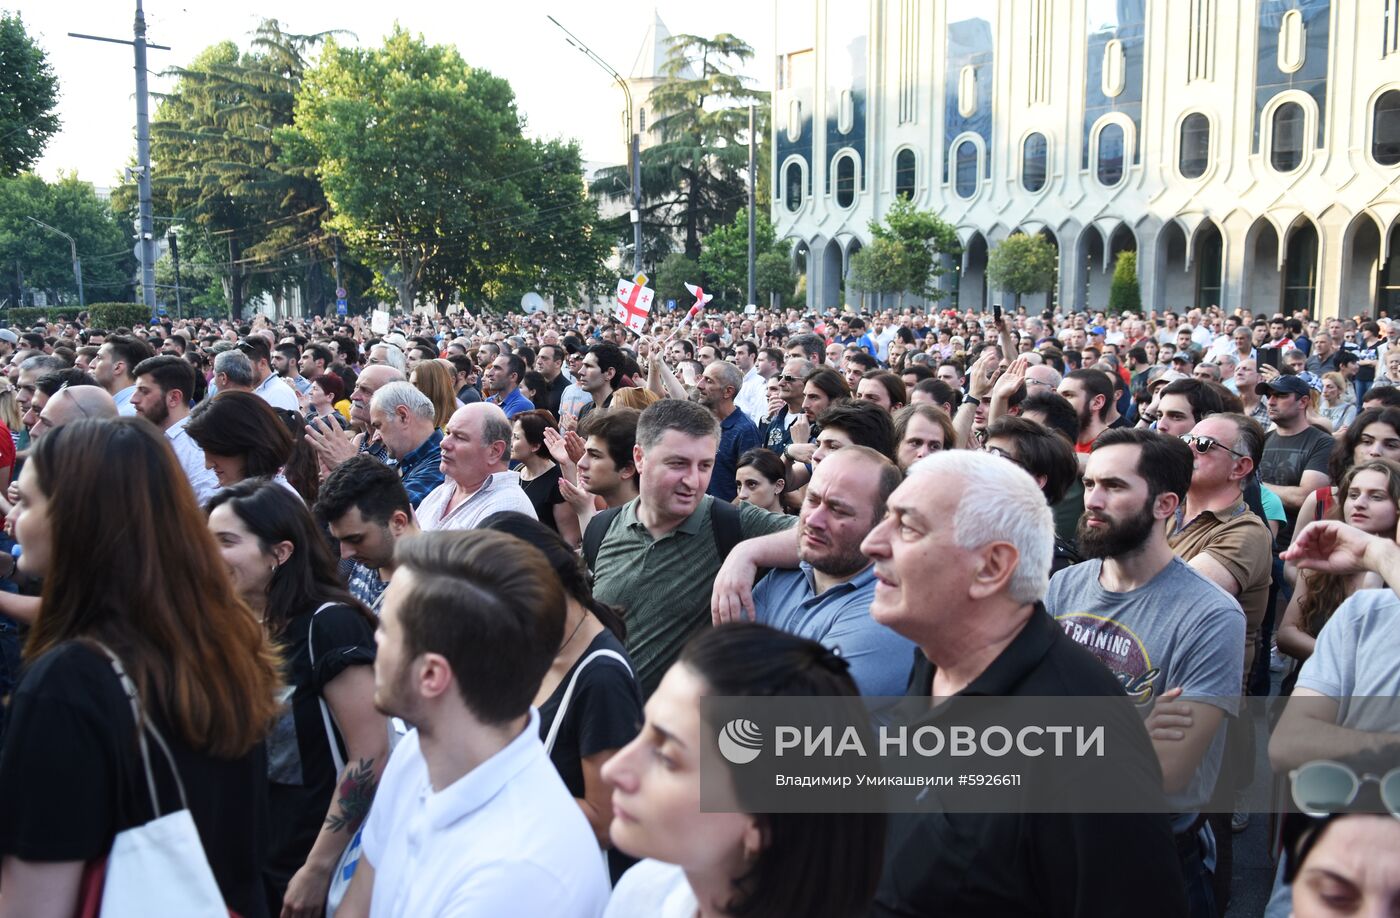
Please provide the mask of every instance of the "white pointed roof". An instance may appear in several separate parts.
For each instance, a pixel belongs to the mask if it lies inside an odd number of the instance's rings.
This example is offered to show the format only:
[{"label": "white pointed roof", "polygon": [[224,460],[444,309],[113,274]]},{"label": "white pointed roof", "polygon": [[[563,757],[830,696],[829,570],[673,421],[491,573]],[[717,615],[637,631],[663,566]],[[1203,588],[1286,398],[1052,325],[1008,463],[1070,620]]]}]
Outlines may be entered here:
[{"label": "white pointed roof", "polygon": [[[653,10],[653,20],[644,37],[628,78],[634,80],[657,80],[664,79],[663,66],[670,52],[669,40],[672,34],[657,12]],[[688,66],[681,76],[687,79],[692,79],[696,76]]]}]

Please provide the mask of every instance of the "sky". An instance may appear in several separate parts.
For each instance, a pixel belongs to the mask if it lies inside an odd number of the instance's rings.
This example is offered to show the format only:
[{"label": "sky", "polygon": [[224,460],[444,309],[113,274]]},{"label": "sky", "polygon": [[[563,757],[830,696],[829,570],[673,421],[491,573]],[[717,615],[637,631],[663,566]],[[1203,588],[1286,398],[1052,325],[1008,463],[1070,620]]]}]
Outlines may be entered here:
[{"label": "sky", "polygon": [[[759,90],[773,88],[773,0],[571,0],[465,0],[395,0],[392,4],[362,0],[296,0],[280,3],[239,0],[144,0],[148,42],[171,46],[172,51],[148,51],[151,92],[170,88],[170,81],[157,75],[167,67],[187,65],[202,49],[223,40],[235,40],[242,49],[262,18],[278,17],[284,30],[302,34],[342,28],[355,34],[338,39],[343,43],[377,47],[396,22],[432,43],[456,45],[466,62],[510,80],[531,137],[578,139],[586,162],[620,162],[625,158],[622,92],[605,72],[572,47],[546,17],[551,14],[625,77],[631,69],[653,16],[658,14],[673,34],[736,34],[757,51],[745,70]],[[27,30],[45,50],[60,83],[60,132],[52,138],[35,171],[49,180],[67,171],[99,186],[114,186],[135,150],[133,53],[131,47],[67,37],[68,31],[131,39],[135,0],[0,0],[0,5],[21,14]]]}]

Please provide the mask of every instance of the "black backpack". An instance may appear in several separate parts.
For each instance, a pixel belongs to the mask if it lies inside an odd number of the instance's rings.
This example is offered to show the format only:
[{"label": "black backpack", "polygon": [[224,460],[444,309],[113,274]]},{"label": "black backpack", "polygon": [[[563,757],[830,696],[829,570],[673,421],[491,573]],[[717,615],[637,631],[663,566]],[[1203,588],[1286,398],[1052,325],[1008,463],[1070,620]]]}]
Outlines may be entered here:
[{"label": "black backpack", "polygon": [[[740,511],[735,505],[712,498],[711,505],[711,528],[721,563],[743,538]],[[590,571],[595,571],[598,552],[606,536],[623,507],[612,507],[597,513],[590,521],[584,533],[582,547],[584,557]]]}]

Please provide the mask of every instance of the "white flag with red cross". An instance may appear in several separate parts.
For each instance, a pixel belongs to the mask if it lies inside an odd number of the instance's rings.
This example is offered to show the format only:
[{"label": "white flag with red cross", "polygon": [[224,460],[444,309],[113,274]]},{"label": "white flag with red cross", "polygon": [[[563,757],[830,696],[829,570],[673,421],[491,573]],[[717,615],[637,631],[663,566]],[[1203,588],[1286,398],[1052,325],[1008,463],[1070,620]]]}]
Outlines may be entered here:
[{"label": "white flag with red cross", "polygon": [[707,294],[700,286],[687,283],[683,286],[696,298],[694,303],[689,310],[686,315],[679,324],[683,325],[692,320],[700,313],[708,302],[713,299],[713,294]]},{"label": "white flag with red cross", "polygon": [[615,318],[639,335],[644,332],[654,295],[654,291],[646,286],[648,278],[640,272],[633,280],[620,279],[617,288]]}]

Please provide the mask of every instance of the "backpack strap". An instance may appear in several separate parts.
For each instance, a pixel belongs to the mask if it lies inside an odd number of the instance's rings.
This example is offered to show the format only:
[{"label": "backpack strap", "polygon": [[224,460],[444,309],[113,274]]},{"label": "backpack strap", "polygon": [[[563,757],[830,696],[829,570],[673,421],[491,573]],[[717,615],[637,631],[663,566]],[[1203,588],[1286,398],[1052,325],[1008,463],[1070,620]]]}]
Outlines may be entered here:
[{"label": "backpack strap", "polygon": [[598,552],[614,520],[622,510],[621,506],[606,509],[595,514],[586,528],[582,542],[582,552],[590,571],[595,571]]},{"label": "backpack strap", "polygon": [[[729,503],[712,499],[711,510],[711,528],[721,563],[725,560],[730,552],[743,538],[741,513],[738,507]],[[622,507],[614,507],[599,512],[590,520],[583,537],[582,552],[590,570],[595,570],[599,549]]]},{"label": "backpack strap", "polygon": [[743,538],[741,513],[737,505],[714,499],[711,508],[711,523],[713,535],[718,552],[720,562],[723,563],[733,549]]}]

